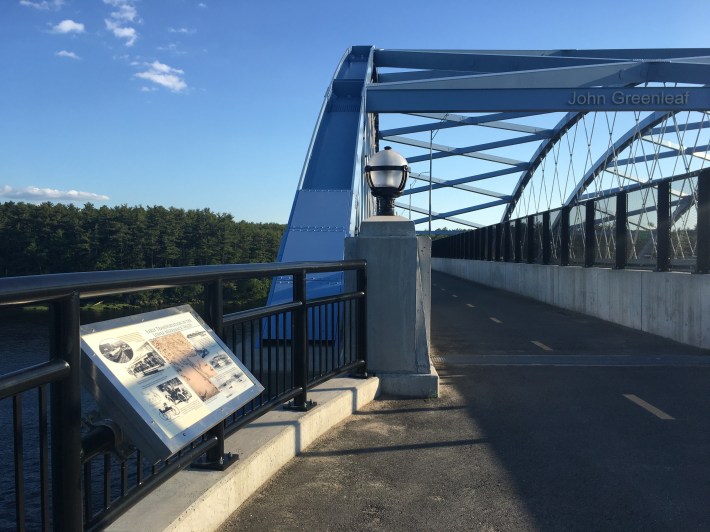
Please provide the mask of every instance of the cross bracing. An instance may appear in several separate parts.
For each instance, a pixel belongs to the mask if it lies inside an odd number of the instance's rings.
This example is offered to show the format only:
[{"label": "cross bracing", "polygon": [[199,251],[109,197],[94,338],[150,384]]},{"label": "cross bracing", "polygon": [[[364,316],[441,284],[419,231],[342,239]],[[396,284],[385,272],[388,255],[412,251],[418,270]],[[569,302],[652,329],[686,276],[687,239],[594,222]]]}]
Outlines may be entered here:
[{"label": "cross bracing", "polygon": [[[344,237],[357,234],[361,221],[373,214],[374,203],[363,179],[363,169],[372,153],[389,144],[408,159],[413,177],[396,205],[399,213],[412,219],[420,231],[480,227],[578,203],[583,199],[608,197],[611,191],[627,190],[676,176],[692,176],[710,164],[710,48],[607,50],[385,50],[360,45],[345,52],[329,88],[308,151],[287,230],[279,255],[280,260],[342,259]],[[646,198],[642,205],[630,207],[629,224],[648,228],[653,222],[654,198]],[[692,207],[677,215],[678,223],[692,224]],[[680,191],[685,197],[694,193],[690,189]]]}]

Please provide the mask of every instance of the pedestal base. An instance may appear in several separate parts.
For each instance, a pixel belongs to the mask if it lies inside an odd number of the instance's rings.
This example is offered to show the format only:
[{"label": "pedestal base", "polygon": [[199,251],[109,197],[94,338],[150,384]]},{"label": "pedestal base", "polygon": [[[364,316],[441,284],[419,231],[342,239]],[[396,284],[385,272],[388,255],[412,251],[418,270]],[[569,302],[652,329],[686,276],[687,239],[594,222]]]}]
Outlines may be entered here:
[{"label": "pedestal base", "polygon": [[439,377],[433,365],[434,364],[430,364],[430,373],[419,374],[413,373],[379,373],[376,375],[380,380],[381,393],[388,395],[392,395],[401,397],[424,398],[437,398],[439,395]]}]

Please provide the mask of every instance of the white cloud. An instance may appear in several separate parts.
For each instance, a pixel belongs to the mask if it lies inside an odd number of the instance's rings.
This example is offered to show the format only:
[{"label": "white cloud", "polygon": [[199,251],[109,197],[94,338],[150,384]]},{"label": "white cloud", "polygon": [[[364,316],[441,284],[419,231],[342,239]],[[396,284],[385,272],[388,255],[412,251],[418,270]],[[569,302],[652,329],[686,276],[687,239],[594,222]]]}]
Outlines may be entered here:
[{"label": "white cloud", "polygon": [[198,7],[202,8],[206,8],[207,7],[206,3],[202,2],[201,1],[198,5]]},{"label": "white cloud", "polygon": [[110,199],[108,196],[96,193],[73,190],[64,191],[56,189],[46,188],[40,188],[31,186],[15,189],[7,185],[0,188],[0,197],[20,200],[39,201],[106,201]]},{"label": "white cloud", "polygon": [[77,60],[78,60],[82,59],[75,53],[70,51],[62,50],[55,53],[55,55],[59,57],[69,58]]},{"label": "white cloud", "polygon": [[118,10],[111,13],[111,17],[116,20],[130,22],[136,21],[138,17],[137,11],[133,3],[127,0],[103,0],[105,4],[110,5]]},{"label": "white cloud", "polygon": [[27,7],[31,7],[35,9],[42,10],[57,10],[61,8],[64,4],[64,0],[43,0],[39,1],[27,0],[20,0],[20,5]]},{"label": "white cloud", "polygon": [[167,88],[173,92],[181,92],[187,89],[187,85],[182,78],[184,71],[179,69],[174,68],[160,62],[155,61],[149,64],[144,65],[148,67],[145,71],[137,73],[134,76],[138,78],[150,81],[160,86]]},{"label": "white cloud", "polygon": [[52,33],[60,34],[79,33],[84,33],[85,27],[83,23],[79,23],[69,19],[62,21],[56,25],[52,29]]},{"label": "white cloud", "polygon": [[141,23],[135,6],[133,0],[103,0],[104,4],[108,5],[116,9],[110,13],[110,18],[105,19],[106,28],[113,33],[114,36],[120,39],[125,39],[125,45],[129,47],[133,45],[138,37],[138,33],[134,27],[126,25],[128,23]]},{"label": "white cloud", "polygon": [[109,19],[105,19],[106,28],[112,32],[116,38],[126,39],[125,45],[129,47],[133,45],[138,37],[137,33],[135,29],[131,27],[123,27],[119,24]]},{"label": "white cloud", "polygon": [[172,27],[167,30],[171,33],[177,33],[181,34],[190,35],[195,34],[197,30],[196,29],[182,28],[172,28]]}]

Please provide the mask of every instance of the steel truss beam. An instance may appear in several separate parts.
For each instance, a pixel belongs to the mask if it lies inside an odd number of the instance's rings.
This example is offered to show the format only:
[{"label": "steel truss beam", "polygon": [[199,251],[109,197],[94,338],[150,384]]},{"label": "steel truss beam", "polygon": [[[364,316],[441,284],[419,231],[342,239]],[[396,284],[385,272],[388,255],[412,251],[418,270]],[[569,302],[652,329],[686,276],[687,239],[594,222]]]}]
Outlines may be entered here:
[{"label": "steel truss beam", "polygon": [[510,119],[533,116],[538,113],[494,113],[481,116],[469,117],[451,113],[409,113],[413,116],[436,119],[437,122],[404,127],[381,131],[379,133],[380,138],[413,133],[467,126],[476,125],[544,136],[551,136],[554,131],[548,129],[522,125],[504,121]]},{"label": "steel truss beam", "polygon": [[[410,172],[409,177],[416,180],[440,184],[443,186],[438,188],[454,188],[470,192],[497,198],[502,199],[511,200],[509,195],[493,191],[476,187],[473,187],[461,184],[449,184],[449,182],[445,180],[432,177],[432,178],[422,173]],[[429,186],[425,186],[403,190],[402,195],[410,195],[424,192],[429,190]]]},{"label": "steel truss beam", "polygon": [[653,137],[647,136],[643,138],[643,140],[652,144],[663,147],[668,148],[671,152],[665,152],[662,154],[658,154],[658,158],[665,158],[681,154],[694,156],[706,160],[710,160],[710,157],[706,153],[710,147],[709,145],[685,148],[670,141],[657,139]]},{"label": "steel truss beam", "polygon": [[[443,219],[462,225],[475,228],[483,227],[483,225],[479,224],[455,217],[447,217],[439,213],[432,211],[432,220],[437,219]],[[414,221],[417,224],[424,223],[429,221],[428,214],[429,216],[429,210],[407,205],[400,202],[395,202],[395,207],[403,209],[412,212],[416,212],[420,214],[426,214],[428,218],[421,218]]]},{"label": "steel truss beam", "polygon": [[411,164],[418,162],[427,161],[431,159],[439,159],[459,155],[488,161],[517,167],[521,169],[527,168],[528,162],[488,154],[480,153],[481,151],[494,149],[541,140],[543,137],[529,135],[529,136],[510,139],[478,145],[458,148],[416,140],[405,137],[387,137],[383,139],[390,142],[417,147],[435,150],[439,153],[434,154],[409,157],[407,161]]}]

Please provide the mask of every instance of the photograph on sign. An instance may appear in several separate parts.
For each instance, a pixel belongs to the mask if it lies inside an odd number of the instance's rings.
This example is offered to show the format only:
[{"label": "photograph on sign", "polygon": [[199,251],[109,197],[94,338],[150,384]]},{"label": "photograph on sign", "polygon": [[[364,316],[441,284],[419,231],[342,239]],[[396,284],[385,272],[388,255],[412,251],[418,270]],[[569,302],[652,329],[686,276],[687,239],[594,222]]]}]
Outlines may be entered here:
[{"label": "photograph on sign", "polygon": [[128,438],[149,456],[160,460],[172,454],[260,394],[264,388],[218,337],[199,317],[189,305],[82,326],[81,335],[84,360],[82,367],[88,385],[102,411],[119,423]]}]

